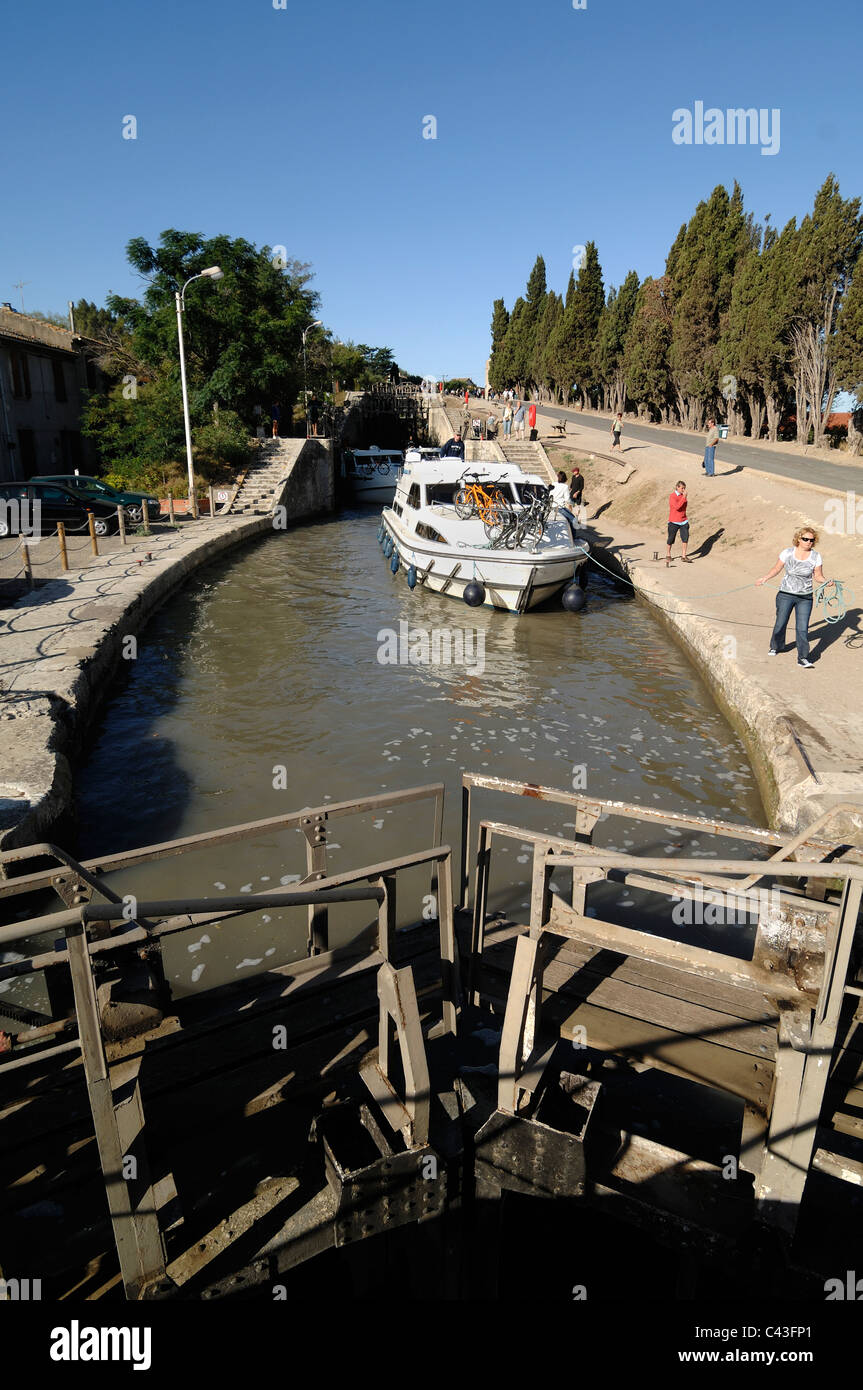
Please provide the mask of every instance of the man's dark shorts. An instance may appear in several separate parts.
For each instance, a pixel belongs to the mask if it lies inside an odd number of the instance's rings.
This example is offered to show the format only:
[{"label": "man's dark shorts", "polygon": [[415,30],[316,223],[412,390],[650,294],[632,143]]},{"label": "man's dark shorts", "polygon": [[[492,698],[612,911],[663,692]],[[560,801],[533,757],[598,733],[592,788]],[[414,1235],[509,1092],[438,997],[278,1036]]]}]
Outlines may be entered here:
[{"label": "man's dark shorts", "polygon": [[677,523],[669,522],[667,532],[667,544],[670,546],[674,544],[675,539],[679,533],[680,540],[684,543],[688,543],[689,537],[689,522]]}]

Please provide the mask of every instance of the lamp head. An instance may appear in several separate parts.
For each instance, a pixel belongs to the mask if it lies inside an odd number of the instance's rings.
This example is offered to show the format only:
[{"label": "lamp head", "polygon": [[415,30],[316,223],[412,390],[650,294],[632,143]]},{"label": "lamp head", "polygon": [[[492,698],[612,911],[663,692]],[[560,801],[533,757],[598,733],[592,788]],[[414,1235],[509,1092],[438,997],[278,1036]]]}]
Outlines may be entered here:
[{"label": "lamp head", "polygon": [[220,267],[216,266],[212,266],[200,272],[200,276],[216,280],[220,280],[224,274]]}]

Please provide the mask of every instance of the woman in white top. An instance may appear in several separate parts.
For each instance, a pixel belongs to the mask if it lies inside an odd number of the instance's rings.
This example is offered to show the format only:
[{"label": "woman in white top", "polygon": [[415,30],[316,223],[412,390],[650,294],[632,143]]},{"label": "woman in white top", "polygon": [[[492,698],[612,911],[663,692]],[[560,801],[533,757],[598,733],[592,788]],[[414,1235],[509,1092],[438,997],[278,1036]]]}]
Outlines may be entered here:
[{"label": "woman in white top", "polygon": [[563,516],[569,524],[573,538],[578,526],[577,520],[567,505],[571,500],[565,472],[557,471],[557,483],[551,487],[551,499],[554,504],[557,514]]},{"label": "woman in white top", "polygon": [[776,597],[776,621],[771,638],[769,655],[777,655],[784,640],[787,626],[792,610],[795,615],[795,628],[798,665],[809,670],[813,665],[809,658],[808,626],[813,604],[813,582],[824,583],[821,554],[814,549],[819,535],[813,526],[803,526],[795,532],[792,545],[781,552],[777,562],[769,572],[755,582],[759,587],[784,569],[785,573]]}]

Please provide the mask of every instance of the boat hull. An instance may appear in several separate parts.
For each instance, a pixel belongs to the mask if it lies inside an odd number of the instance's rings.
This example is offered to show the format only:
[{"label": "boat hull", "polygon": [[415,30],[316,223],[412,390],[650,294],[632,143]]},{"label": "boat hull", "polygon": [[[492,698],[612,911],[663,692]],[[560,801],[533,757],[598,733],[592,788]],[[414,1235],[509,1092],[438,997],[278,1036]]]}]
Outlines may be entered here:
[{"label": "boat hull", "polygon": [[399,557],[399,568],[406,572],[412,565],[416,568],[418,586],[462,600],[465,588],[475,579],[484,586],[486,593],[485,606],[518,614],[531,610],[559,593],[577,577],[579,571],[590,556],[586,541],[569,549],[558,547],[551,551],[515,552],[464,549],[460,551],[422,540],[399,525],[399,518],[385,508],[382,519],[384,529],[392,538]]}]

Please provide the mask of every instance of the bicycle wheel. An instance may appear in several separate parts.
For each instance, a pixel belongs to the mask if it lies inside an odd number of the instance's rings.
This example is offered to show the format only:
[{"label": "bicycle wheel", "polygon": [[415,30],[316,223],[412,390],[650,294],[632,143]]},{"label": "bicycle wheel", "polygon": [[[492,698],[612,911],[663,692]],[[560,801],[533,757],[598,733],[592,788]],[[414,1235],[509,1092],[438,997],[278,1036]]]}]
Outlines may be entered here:
[{"label": "bicycle wheel", "polygon": [[523,535],[522,540],[522,544],[535,550],[538,546],[544,533],[544,527],[540,519],[536,517],[528,517],[525,522],[522,528]]},{"label": "bicycle wheel", "polygon": [[457,516],[463,520],[469,519],[474,514],[475,506],[473,499],[468,490],[463,488],[456,493],[454,499],[454,504]]},{"label": "bicycle wheel", "polygon": [[379,462],[377,465],[377,471],[380,475],[389,476],[390,468],[388,462]]},{"label": "bicycle wheel", "polygon": [[499,542],[504,536],[507,524],[506,513],[490,507],[486,512],[483,522],[484,531],[488,539],[494,543]]}]

